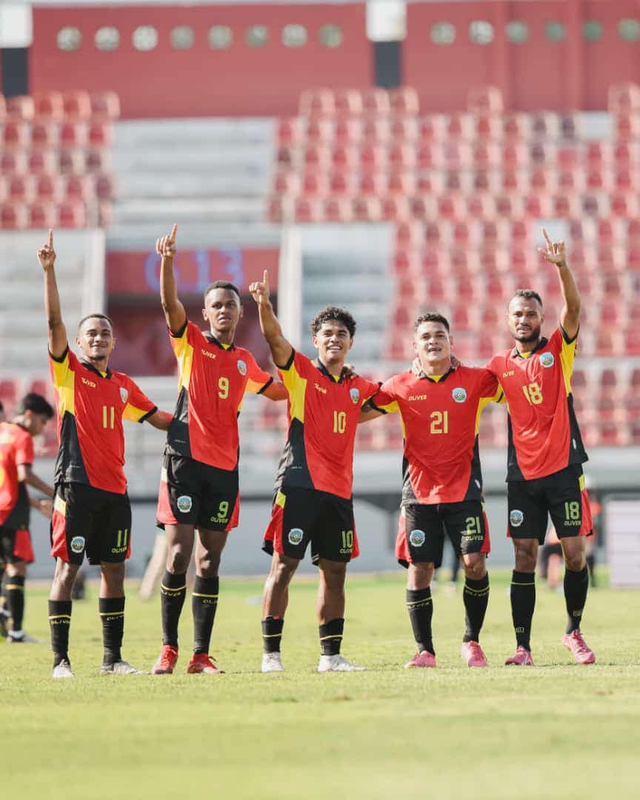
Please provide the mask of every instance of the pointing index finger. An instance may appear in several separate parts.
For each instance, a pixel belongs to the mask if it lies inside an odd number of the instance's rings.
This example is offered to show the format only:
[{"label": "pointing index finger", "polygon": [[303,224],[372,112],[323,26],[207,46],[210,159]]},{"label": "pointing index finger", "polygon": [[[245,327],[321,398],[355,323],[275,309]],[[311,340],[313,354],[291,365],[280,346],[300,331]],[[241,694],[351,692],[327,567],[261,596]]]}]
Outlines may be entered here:
[{"label": "pointing index finger", "polygon": [[269,275],[268,270],[264,270],[263,273],[263,283],[268,290],[269,286]]},{"label": "pointing index finger", "polygon": [[545,239],[550,248],[552,244],[552,243],[547,232],[545,228],[543,228],[542,231]]},{"label": "pointing index finger", "polygon": [[169,239],[172,242],[176,241],[175,240],[178,227],[177,223],[174,223],[172,229]]},{"label": "pointing index finger", "polygon": [[49,229],[48,238],[48,247],[52,249],[53,247],[53,233],[52,229]]}]

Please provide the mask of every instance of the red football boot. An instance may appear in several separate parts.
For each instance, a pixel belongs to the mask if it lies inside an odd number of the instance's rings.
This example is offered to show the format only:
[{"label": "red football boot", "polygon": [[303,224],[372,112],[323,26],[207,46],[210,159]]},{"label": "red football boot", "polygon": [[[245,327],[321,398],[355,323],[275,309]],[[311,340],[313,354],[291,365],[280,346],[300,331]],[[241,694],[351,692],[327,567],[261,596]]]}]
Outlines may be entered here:
[{"label": "red football boot", "polygon": [[568,634],[564,635],[563,640],[563,644],[565,648],[569,649],[572,653],[576,662],[580,664],[588,664],[595,663],[596,659],[594,652],[588,647],[579,629],[575,630]]},{"label": "red football boot", "polygon": [[172,674],[176,665],[178,658],[178,648],[170,645],[163,645],[159,656],[151,670],[151,674]]},{"label": "red football boot", "polygon": [[224,674],[224,671],[220,669],[209,655],[205,653],[194,654],[193,655],[187,669],[187,674]]}]

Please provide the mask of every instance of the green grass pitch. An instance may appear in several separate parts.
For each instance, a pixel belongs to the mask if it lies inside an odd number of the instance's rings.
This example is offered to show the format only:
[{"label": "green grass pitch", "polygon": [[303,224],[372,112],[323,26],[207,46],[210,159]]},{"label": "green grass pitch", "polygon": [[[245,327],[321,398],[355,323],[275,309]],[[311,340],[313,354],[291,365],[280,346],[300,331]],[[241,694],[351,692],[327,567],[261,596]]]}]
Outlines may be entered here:
[{"label": "green grass pitch", "polygon": [[[99,677],[101,640],[96,587],[91,585],[89,601],[74,603],[70,648],[76,680],[52,682],[49,645],[0,645],[2,743],[0,747],[0,795],[4,798],[167,800],[197,797],[266,800],[428,798],[566,798],[637,798],[640,785],[640,592],[598,589],[590,593],[583,628],[599,660],[595,666],[576,666],[560,643],[565,618],[562,596],[539,586],[533,637],[534,668],[507,668],[501,665],[514,648],[508,598],[508,572],[492,574],[492,593],[482,642],[491,666],[487,670],[469,670],[459,658],[463,616],[461,592],[451,595],[439,586],[434,592],[434,624],[438,669],[406,671],[401,667],[415,652],[404,601],[404,577],[401,573],[349,580],[344,655],[369,667],[366,673],[317,675],[318,644],[314,613],[316,582],[294,579],[283,644],[284,674],[260,674],[260,581],[223,578],[213,650],[227,674],[220,676],[186,676],[191,630],[189,598],[181,622],[183,653],[174,676]],[[159,651],[159,602],[139,603],[133,585],[129,590],[124,656],[139,668],[149,669]],[[29,590],[26,626],[31,634],[47,640],[46,587]]]}]

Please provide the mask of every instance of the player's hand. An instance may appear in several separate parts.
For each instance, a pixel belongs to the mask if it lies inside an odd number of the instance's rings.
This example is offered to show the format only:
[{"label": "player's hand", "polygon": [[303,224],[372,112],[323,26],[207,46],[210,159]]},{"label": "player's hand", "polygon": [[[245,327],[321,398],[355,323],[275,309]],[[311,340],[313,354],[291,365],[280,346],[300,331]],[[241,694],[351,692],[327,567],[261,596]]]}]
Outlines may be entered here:
[{"label": "player's hand", "polygon": [[176,247],[175,242],[177,231],[177,224],[174,224],[171,233],[167,236],[159,238],[156,242],[156,251],[162,258],[171,259],[173,258],[176,252]]},{"label": "player's hand", "polygon": [[263,275],[263,281],[252,282],[249,287],[250,294],[258,305],[264,304],[268,304],[270,296],[270,294],[268,270],[264,270]]},{"label": "player's hand", "polygon": [[45,272],[53,268],[56,258],[56,254],[53,245],[53,231],[49,229],[48,239],[46,244],[42,248],[38,250],[37,256],[41,266]]},{"label": "player's hand", "polygon": [[414,377],[419,378],[424,374],[424,372],[419,358],[417,356],[413,359],[411,367],[411,371]]},{"label": "player's hand", "polygon": [[566,246],[564,241],[552,242],[549,237],[547,231],[543,227],[542,231],[546,242],[546,249],[542,248],[538,248],[538,251],[546,261],[560,267],[566,266]]},{"label": "player's hand", "polygon": [[53,505],[51,500],[47,499],[38,499],[36,503],[37,510],[42,514],[49,519],[51,519],[53,510]]},{"label": "player's hand", "polygon": [[355,366],[351,363],[345,363],[343,367],[343,377],[347,379],[352,379],[358,377],[358,373],[356,371]]}]

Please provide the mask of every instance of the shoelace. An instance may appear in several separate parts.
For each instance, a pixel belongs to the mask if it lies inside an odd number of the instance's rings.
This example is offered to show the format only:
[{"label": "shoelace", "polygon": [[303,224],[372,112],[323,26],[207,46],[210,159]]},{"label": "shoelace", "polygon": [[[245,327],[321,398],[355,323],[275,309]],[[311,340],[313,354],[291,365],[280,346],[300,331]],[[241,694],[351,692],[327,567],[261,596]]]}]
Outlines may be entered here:
[{"label": "shoelace", "polygon": [[589,648],[583,638],[580,634],[576,634],[571,636],[571,638],[575,644],[575,648],[580,655],[585,654],[589,652]]}]

